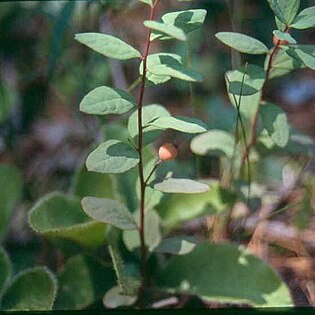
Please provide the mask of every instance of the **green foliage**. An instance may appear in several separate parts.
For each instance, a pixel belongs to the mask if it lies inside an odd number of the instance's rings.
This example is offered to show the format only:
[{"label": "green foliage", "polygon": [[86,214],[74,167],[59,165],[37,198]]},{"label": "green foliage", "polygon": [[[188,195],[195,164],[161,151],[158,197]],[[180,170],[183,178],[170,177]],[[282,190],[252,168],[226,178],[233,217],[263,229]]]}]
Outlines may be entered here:
[{"label": "green foliage", "polygon": [[[202,81],[202,78],[200,74],[182,65],[182,59],[179,55],[166,53],[158,53],[149,55],[147,61],[147,71],[146,78],[155,84],[165,83],[173,77],[182,80],[192,82]],[[143,73],[143,63],[141,63],[139,71],[142,76]]]},{"label": "green foliage", "polygon": [[89,155],[86,161],[87,170],[100,173],[113,173],[111,174],[123,173],[137,166],[139,159],[137,151],[129,145],[120,141],[114,140],[108,140],[100,145],[93,151]]},{"label": "green foliage", "polygon": [[215,35],[221,42],[222,42],[232,48],[243,53],[252,54],[265,54],[269,52],[269,49],[263,43],[256,39],[244,34],[229,32],[220,32]]},{"label": "green foliage", "polygon": [[260,108],[260,116],[262,120],[262,123],[267,132],[270,137],[274,142],[276,144],[280,147],[285,147],[289,140],[289,127],[286,115],[284,111],[279,107],[273,104],[265,103]]},{"label": "green foliage", "polygon": [[110,289],[115,284],[114,271],[110,268],[87,256],[78,255],[67,260],[62,271],[58,275],[58,293],[54,309],[61,310],[77,310],[85,308],[96,301],[101,299],[106,291]]},{"label": "green foliage", "polygon": [[163,199],[157,208],[162,218],[162,224],[168,229],[174,228],[184,222],[204,215],[211,214],[220,213],[232,207],[235,201],[236,197],[232,192],[219,186],[217,183],[211,183],[209,192],[207,192],[196,194],[173,194],[167,199]]},{"label": "green foliage", "polygon": [[[152,251],[159,243],[161,241],[162,237],[160,229],[160,218],[157,212],[153,208],[145,213],[145,229],[144,233],[145,237],[145,243],[148,248]],[[123,231],[123,237],[124,243],[128,250],[132,251],[140,247],[140,239],[138,231]],[[134,213],[135,220],[139,226],[140,220],[140,210]]]},{"label": "green foliage", "polygon": [[152,184],[152,187],[156,190],[166,193],[173,193],[192,194],[196,194],[205,192],[209,190],[209,186],[206,184],[201,183],[190,179],[176,178],[167,178],[163,180],[163,181]]},{"label": "green foliage", "polygon": [[175,117],[167,116],[163,116],[165,117],[159,117],[150,122],[149,122],[148,126],[153,126],[159,129],[170,129],[177,130],[182,132],[195,134],[196,133],[202,133],[206,131],[207,130],[205,124],[201,121],[195,118],[179,116]]},{"label": "green foliage", "polygon": [[[152,104],[143,107],[142,116],[143,135],[144,139],[143,140],[145,146],[150,143],[158,137],[159,137],[161,133],[161,129],[149,123],[161,117],[170,117],[170,113],[161,105],[157,104]],[[128,121],[128,131],[130,136],[136,144],[138,140],[138,110],[137,110],[131,114]]]},{"label": "green foliage", "polygon": [[0,237],[6,232],[8,221],[9,223],[10,216],[16,204],[19,200],[22,194],[23,185],[21,175],[19,171],[14,167],[3,163],[0,167],[0,192],[1,196],[0,213]]},{"label": "green foliage", "polygon": [[286,32],[282,32],[278,30],[274,30],[273,33],[275,36],[281,40],[287,41],[290,44],[295,44],[297,43],[295,39],[288,33]]},{"label": "green foliage", "polygon": [[79,34],[76,34],[75,37],[76,40],[92,49],[97,52],[105,56],[116,59],[122,60],[126,60],[134,58],[140,58],[141,54],[134,48],[128,44],[117,38],[113,36],[99,33],[83,33]]},{"label": "green foliage", "polygon": [[114,199],[117,194],[117,183],[113,175],[107,174],[103,174],[92,172],[88,172],[85,165],[80,166],[77,170],[74,178],[73,183],[72,191],[75,196],[83,198],[85,196],[90,196],[102,198],[109,198]]},{"label": "green foliage", "polygon": [[144,26],[151,29],[152,30],[157,31],[160,33],[165,34],[171,37],[172,38],[177,39],[181,41],[186,41],[187,38],[186,37],[185,33],[179,28],[173,25],[169,24],[168,25],[160,22],[149,20],[148,21],[144,21]]},{"label": "green foliage", "polygon": [[312,6],[301,11],[295,18],[292,24],[291,25],[292,28],[299,29],[304,29],[311,28],[315,27],[315,6]]},{"label": "green foliage", "polygon": [[208,155],[206,154],[215,155],[225,155],[228,157],[232,157],[234,152],[234,143],[235,141],[233,135],[225,131],[221,130],[211,130],[207,132],[197,136],[192,139],[190,146],[193,153],[200,155]]},{"label": "green foliage", "polygon": [[121,90],[108,87],[102,86],[93,90],[86,95],[83,99],[80,104],[80,111],[89,114],[97,115],[116,114],[122,114],[127,112],[135,106],[135,102],[133,98],[127,93]]},{"label": "green foliage", "polygon": [[0,246],[0,299],[4,289],[5,289],[9,281],[9,279],[11,275],[11,267],[9,259],[7,254]]},{"label": "green foliage", "polygon": [[47,268],[41,267],[38,267],[26,270],[17,275],[3,295],[2,300],[2,308],[5,310],[19,311],[17,310],[27,310],[29,311],[34,310],[38,311],[43,310],[51,310],[55,301],[57,289],[57,283],[55,278],[51,272]]},{"label": "green foliage", "polygon": [[287,54],[291,57],[295,59],[299,62],[305,65],[305,67],[315,70],[315,45],[298,45],[294,46],[291,46],[286,48],[285,50]]},{"label": "green foliage", "polygon": [[272,10],[276,17],[277,24],[279,28],[279,30],[283,30],[287,27],[291,25],[297,14],[300,4],[300,0],[267,0]]},{"label": "green foliage", "polygon": [[[293,304],[288,289],[275,272],[260,259],[231,244],[214,245],[209,242],[198,242],[194,237],[178,236],[177,230],[185,222],[204,216],[221,216],[226,225],[236,201],[257,199],[263,203],[262,193],[251,188],[252,167],[265,154],[270,156],[280,146],[282,154],[295,153],[311,154],[315,143],[291,130],[284,112],[280,107],[263,101],[265,83],[272,78],[279,77],[297,69],[306,68],[315,69],[315,45],[299,45],[289,32],[289,28],[304,29],[314,26],[314,7],[308,8],[298,14],[300,0],[267,0],[275,15],[278,28],[272,34],[289,44],[276,44],[270,49],[262,42],[245,34],[230,32],[220,32],[215,35],[220,41],[235,50],[247,54],[264,55],[265,61],[264,67],[248,63],[225,73],[225,79],[229,100],[232,105],[227,111],[222,110],[223,97],[217,106],[221,109],[216,111],[209,105],[210,116],[217,116],[207,125],[197,118],[173,115],[163,106],[158,104],[146,104],[146,86],[158,89],[154,85],[164,84],[173,78],[183,81],[179,88],[190,89],[193,102],[199,103],[199,96],[194,98],[191,83],[202,81],[202,76],[192,69],[188,34],[200,27],[205,22],[206,10],[194,9],[165,13],[158,22],[153,19],[158,1],[138,0],[150,6],[150,19],[142,23],[149,29],[144,54],[115,36],[99,33],[82,33],[75,36],[76,40],[104,56],[120,60],[136,59],[139,74],[128,72],[136,81],[125,91],[107,86],[96,87],[81,100],[80,109],[83,113],[95,115],[125,114],[117,124],[103,117],[98,120],[105,123],[101,130],[100,144],[88,155],[85,166],[78,167],[72,187],[73,196],[57,193],[47,195],[38,201],[29,213],[29,223],[32,229],[45,237],[71,240],[84,247],[91,257],[76,252],[65,253],[67,260],[57,276],[60,285],[54,309],[83,309],[101,302],[108,308],[131,306],[137,302],[147,305],[153,303],[147,297],[159,298],[160,293],[195,295],[205,302],[214,301],[224,303],[245,303],[255,306],[289,306]],[[6,309],[52,309],[56,294],[56,282],[52,274],[44,268],[28,269],[16,277],[4,293],[2,306]],[[192,159],[171,161],[160,160],[151,144],[168,128],[185,134],[175,134],[189,140],[192,153],[209,157],[196,160],[196,164],[207,160],[217,163],[224,176],[217,180],[204,179],[200,181],[191,166]],[[22,189],[17,174],[16,179],[2,185],[6,189],[3,207],[5,215],[2,221],[4,227]],[[183,48],[178,48],[179,42],[174,43],[173,51],[187,50],[185,60],[180,54],[167,52],[151,53],[150,46],[153,40],[170,40],[188,41]],[[10,263],[5,253],[0,250],[0,291],[7,288],[10,275]],[[297,225],[302,228],[305,224],[312,196],[309,190],[305,192],[302,209],[297,215]],[[63,18],[71,16],[73,6],[64,5]],[[0,178],[12,177],[12,168],[2,176],[0,167]],[[131,93],[138,87],[137,102]],[[100,248],[106,243],[108,252]],[[145,270],[150,262],[150,273]],[[62,29],[66,25],[62,18]],[[169,234],[177,236],[163,238]],[[105,257],[105,263],[98,262]],[[112,266],[107,263],[110,257]],[[127,128],[121,127],[127,122]],[[4,230],[0,224],[0,233]],[[234,172],[235,164],[238,172]]]},{"label": "green foliage", "polygon": [[108,223],[118,228],[125,230],[133,230],[137,228],[132,216],[126,207],[118,201],[110,199],[91,197],[86,197],[82,199],[82,206],[86,214],[93,219],[99,222]]},{"label": "green foliage", "polygon": [[205,300],[216,301],[228,303],[247,303],[257,306],[292,306],[292,301],[288,289],[271,268],[258,258],[247,253],[243,250],[233,245],[226,244],[220,245],[214,245],[206,242],[195,246],[193,251],[185,255],[175,256],[168,265],[158,276],[158,283],[160,287],[172,293],[192,294],[196,295]]},{"label": "green foliage", "polygon": [[106,225],[102,224],[90,219],[83,211],[80,205],[80,200],[74,197],[70,197],[61,193],[56,192],[47,195],[38,201],[30,211],[29,214],[29,223],[32,229],[37,232],[49,237],[58,237],[72,240],[86,246],[100,246],[104,241]]},{"label": "green foliage", "polygon": [[[182,30],[185,35],[200,27],[204,22],[206,15],[206,10],[200,9],[190,9],[192,10],[179,11],[167,13],[161,17],[161,21],[164,25],[169,26],[174,26]],[[171,36],[167,36],[167,34],[160,33],[158,30],[153,32],[151,35],[151,40],[157,39],[164,40],[171,39]]]}]

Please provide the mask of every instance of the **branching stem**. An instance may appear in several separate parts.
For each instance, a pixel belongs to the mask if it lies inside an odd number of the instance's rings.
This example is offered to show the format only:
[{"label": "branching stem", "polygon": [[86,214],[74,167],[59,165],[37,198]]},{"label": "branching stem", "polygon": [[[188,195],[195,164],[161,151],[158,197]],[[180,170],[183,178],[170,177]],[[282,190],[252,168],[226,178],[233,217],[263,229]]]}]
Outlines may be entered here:
[{"label": "branching stem", "polygon": [[[139,293],[139,297],[140,305],[143,309],[144,305],[144,293],[146,285],[146,271],[147,249],[145,242],[145,196],[146,182],[144,178],[143,151],[143,135],[142,116],[143,102],[145,89],[147,66],[147,60],[149,52],[150,47],[150,43],[151,29],[148,29],[147,33],[146,44],[144,52],[142,56],[143,66],[143,73],[141,79],[139,96],[138,105],[138,144],[137,151],[138,149],[139,159],[138,170],[140,182],[140,226],[139,230],[141,253],[141,285]],[[150,20],[154,20],[155,12],[159,0],[155,0],[151,8],[150,13]]]}]

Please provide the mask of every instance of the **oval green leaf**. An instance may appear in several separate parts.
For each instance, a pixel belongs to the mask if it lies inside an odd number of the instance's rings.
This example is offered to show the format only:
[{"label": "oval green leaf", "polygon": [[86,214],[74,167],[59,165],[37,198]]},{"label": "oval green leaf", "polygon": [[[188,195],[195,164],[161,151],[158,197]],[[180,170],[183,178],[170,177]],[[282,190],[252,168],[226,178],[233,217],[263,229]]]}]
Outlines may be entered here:
[{"label": "oval green leaf", "polygon": [[250,54],[267,54],[269,51],[265,44],[256,39],[244,34],[232,32],[220,32],[215,35],[221,42],[222,42],[228,46],[240,52]]},{"label": "oval green leaf", "polygon": [[89,155],[86,161],[86,165],[89,172],[90,171],[101,173],[123,173],[135,167],[139,163],[139,159],[138,152],[129,145],[120,141],[114,140],[110,140],[105,142],[100,145],[93,151]]},{"label": "oval green leaf", "polygon": [[315,6],[312,6],[301,11],[296,17],[291,25],[291,27],[295,28],[296,29],[304,29],[311,28],[315,27]]},{"label": "oval green leaf", "polygon": [[52,237],[59,237],[72,240],[86,246],[96,247],[104,243],[106,225],[90,219],[84,212],[81,207],[79,198],[71,197],[58,192],[55,192],[47,195],[38,201],[30,211],[28,220],[31,227],[34,231]]},{"label": "oval green leaf", "polygon": [[198,244],[193,251],[185,255],[175,256],[171,259],[168,265],[157,277],[158,285],[163,289],[169,292],[196,295],[203,299],[225,303],[248,303],[254,306],[270,306],[274,307],[279,306],[292,306],[292,300],[288,288],[281,280],[277,274],[262,260],[233,245],[227,244],[222,244],[218,245],[207,243]]},{"label": "oval green leaf", "polygon": [[107,57],[121,60],[125,60],[135,58],[141,58],[141,53],[128,44],[121,40],[113,36],[100,33],[94,33],[83,33],[75,35],[75,39],[93,50]]},{"label": "oval green leaf", "polygon": [[290,44],[294,44],[298,43],[296,41],[289,33],[280,31],[278,30],[274,30],[273,33],[275,36],[281,40],[285,40],[286,41]]},{"label": "oval green leaf", "polygon": [[[198,73],[190,69],[189,69],[182,65],[181,57],[175,54],[160,53],[156,54],[152,54],[148,56],[147,63],[147,79],[155,83],[154,77],[158,79],[161,77],[161,82],[157,80],[159,83],[163,83],[170,79],[171,77],[180,79],[186,81],[194,82],[198,81],[202,81],[202,76]],[[141,63],[139,71],[142,76],[143,70],[143,64]]]},{"label": "oval green leaf", "polygon": [[[144,25],[152,30],[159,31],[157,32],[163,33],[171,37],[172,38],[177,39],[182,41],[186,41],[187,39],[185,33],[179,28],[173,25],[164,24],[163,22],[159,22],[150,20],[146,20],[148,21],[144,21]],[[151,37],[151,41],[153,40]]]},{"label": "oval green leaf", "polygon": [[120,229],[127,230],[132,230],[137,228],[132,215],[124,205],[119,202],[115,200],[102,198],[92,197],[86,197],[82,199],[82,206],[86,214],[93,219],[99,222],[108,223]]},{"label": "oval green leaf", "polygon": [[234,136],[226,131],[218,130],[211,130],[193,138],[190,145],[191,150],[196,154],[201,155],[208,155],[206,154],[213,155],[225,155],[231,158],[234,152]]},{"label": "oval green leaf", "polygon": [[209,186],[206,184],[195,181],[190,179],[176,178],[167,178],[161,182],[155,183],[152,184],[152,187],[156,190],[167,193],[175,193],[190,194],[194,194],[201,193],[209,191]]},{"label": "oval green leaf", "polygon": [[127,112],[136,105],[135,101],[132,96],[125,92],[119,89],[102,86],[96,88],[87,94],[83,99],[80,104],[80,111],[89,114],[97,115],[116,114],[122,114]]},{"label": "oval green leaf", "polygon": [[[285,28],[285,26],[289,26],[296,16],[297,13],[300,5],[300,0],[267,0],[274,14],[284,25]],[[277,22],[278,26],[281,26],[281,30],[283,30],[283,26]]]},{"label": "oval green leaf", "polygon": [[[162,22],[167,25],[172,25],[182,30],[186,34],[187,34],[196,29],[197,29],[204,23],[207,11],[203,9],[190,9],[190,10],[170,12],[165,14],[161,18]],[[171,37],[166,35],[159,32],[153,31],[151,35],[151,40],[157,39],[164,40],[171,39]]]},{"label": "oval green leaf", "polygon": [[171,116],[167,117],[160,117],[156,119],[149,123],[149,126],[153,126],[164,130],[166,129],[170,129],[177,130],[182,132],[194,134],[197,133],[201,133],[207,131],[205,124],[201,121],[195,118],[181,116],[173,117],[169,117]]},{"label": "oval green leaf", "polygon": [[28,311],[32,310],[36,311],[45,310],[51,310],[55,300],[57,289],[57,284],[54,276],[46,267],[38,267],[26,270],[19,274],[13,281],[3,296],[2,301],[2,308],[5,310],[24,311]]},{"label": "oval green leaf", "polygon": [[184,222],[206,215],[219,214],[231,208],[236,200],[235,196],[231,191],[219,186],[218,183],[210,183],[211,188],[210,191],[199,194],[173,194],[167,199],[163,199],[161,203],[156,207],[162,219],[163,226],[168,229],[174,229]]}]

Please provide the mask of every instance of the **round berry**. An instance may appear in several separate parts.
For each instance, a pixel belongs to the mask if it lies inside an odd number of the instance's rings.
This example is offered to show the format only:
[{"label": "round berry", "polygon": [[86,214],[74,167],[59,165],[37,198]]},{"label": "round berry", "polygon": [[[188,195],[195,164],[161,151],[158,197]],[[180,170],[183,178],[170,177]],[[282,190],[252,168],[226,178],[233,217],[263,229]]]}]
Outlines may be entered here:
[{"label": "round berry", "polygon": [[177,153],[178,153],[176,148],[173,144],[169,143],[164,143],[166,144],[161,145],[158,152],[159,153],[159,157],[161,161],[168,161],[173,160],[177,157]]}]

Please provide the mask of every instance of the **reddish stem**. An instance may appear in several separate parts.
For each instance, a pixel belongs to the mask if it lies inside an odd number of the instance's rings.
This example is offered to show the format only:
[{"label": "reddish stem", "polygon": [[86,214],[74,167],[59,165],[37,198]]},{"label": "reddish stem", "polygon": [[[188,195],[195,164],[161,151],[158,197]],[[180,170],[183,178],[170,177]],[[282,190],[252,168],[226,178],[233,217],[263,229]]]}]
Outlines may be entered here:
[{"label": "reddish stem", "polygon": [[[138,104],[138,147],[139,159],[138,170],[140,182],[140,224],[139,231],[141,251],[141,280],[142,278],[139,294],[140,305],[143,307],[144,305],[144,292],[146,285],[146,271],[147,249],[145,242],[145,193],[146,185],[144,177],[143,164],[143,138],[142,115],[143,102],[144,96],[146,79],[147,65],[147,59],[149,52],[150,47],[150,43],[151,29],[148,29],[145,49],[142,57],[143,63],[143,72],[141,80],[140,90]],[[159,0],[155,0],[150,12],[150,20],[154,20],[155,10]]]},{"label": "reddish stem", "polygon": [[[254,117],[251,128],[251,136],[248,144],[245,144],[246,146],[244,153],[241,160],[241,168],[242,168],[246,160],[249,156],[251,148],[255,145],[256,141],[256,130],[258,119],[259,113],[258,109]],[[279,39],[276,44],[272,51],[271,51],[266,71],[265,77],[265,81],[263,86],[262,89],[263,90],[265,85],[269,78],[270,72],[272,69],[274,59],[278,52],[279,51],[280,39]],[[286,27],[284,31],[285,32],[289,32],[289,27]]]}]

